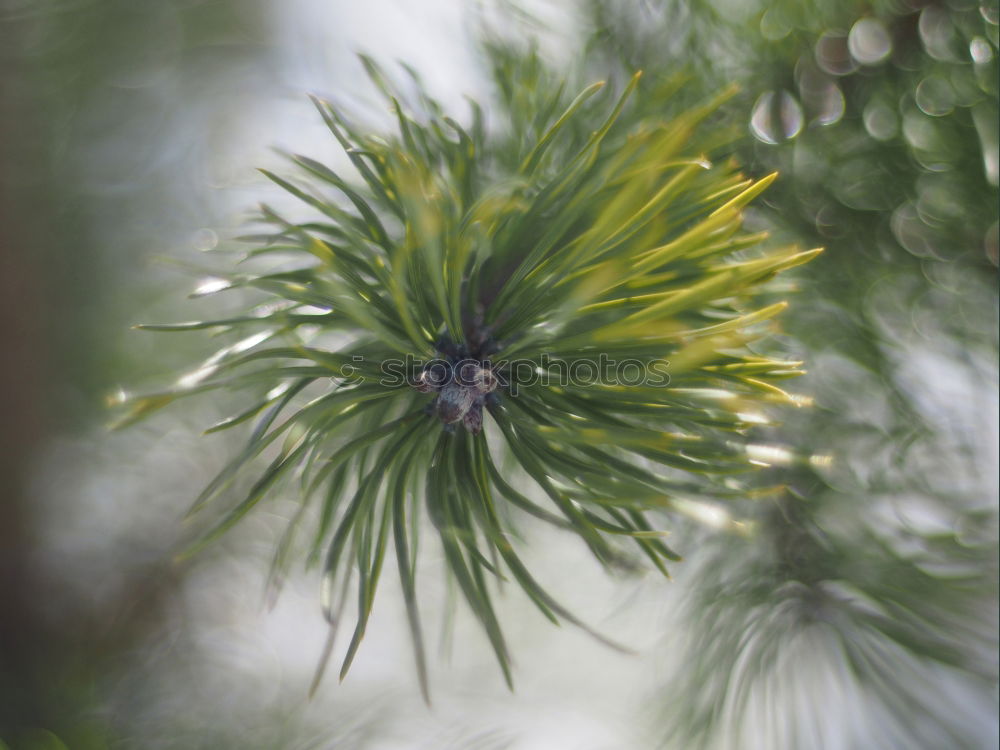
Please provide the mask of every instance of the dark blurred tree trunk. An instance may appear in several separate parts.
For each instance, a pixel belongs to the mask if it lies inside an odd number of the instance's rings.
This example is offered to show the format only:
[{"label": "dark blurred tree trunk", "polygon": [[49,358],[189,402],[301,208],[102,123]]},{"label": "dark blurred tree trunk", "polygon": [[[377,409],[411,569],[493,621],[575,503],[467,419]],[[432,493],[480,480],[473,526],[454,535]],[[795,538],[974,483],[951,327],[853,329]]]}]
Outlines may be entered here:
[{"label": "dark blurred tree trunk", "polygon": [[44,645],[43,628],[35,604],[43,594],[32,577],[32,523],[27,501],[27,483],[31,463],[44,435],[43,395],[49,373],[45,366],[44,305],[38,303],[47,296],[37,270],[48,227],[39,208],[43,198],[30,186],[20,183],[26,154],[18,151],[36,113],[25,110],[33,105],[18,58],[19,23],[6,21],[0,25],[0,48],[4,57],[0,71],[0,350],[3,354],[0,369],[0,545],[0,737],[11,739],[19,726],[39,724],[44,710],[37,704],[34,666]]}]

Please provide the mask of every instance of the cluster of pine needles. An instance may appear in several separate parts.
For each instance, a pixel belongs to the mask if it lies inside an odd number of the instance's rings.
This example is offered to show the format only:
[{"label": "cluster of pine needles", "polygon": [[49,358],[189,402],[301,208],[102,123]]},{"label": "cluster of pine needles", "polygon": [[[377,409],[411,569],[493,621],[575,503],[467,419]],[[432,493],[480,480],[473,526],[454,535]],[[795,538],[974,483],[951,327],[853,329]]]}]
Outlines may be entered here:
[{"label": "cluster of pine needles", "polygon": [[[371,135],[319,97],[315,107],[346,154],[348,177],[306,156],[292,156],[288,175],[265,174],[314,213],[301,223],[263,206],[246,260],[232,273],[218,273],[202,292],[242,289],[251,307],[226,319],[141,327],[161,331],[210,331],[230,342],[168,390],[130,399],[120,424],[130,423],[183,396],[217,390],[242,394],[247,408],[209,429],[214,432],[252,423],[246,444],[202,494],[194,507],[220,506],[216,518],[188,550],[199,550],[280,489],[298,494],[301,505],[276,550],[274,577],[280,580],[301,546],[322,573],[322,608],[335,633],[353,587],[358,615],[340,673],[346,675],[364,635],[390,545],[402,585],[421,688],[428,692],[417,580],[418,542],[427,518],[436,533],[450,574],[487,636],[508,684],[511,660],[492,593],[498,579],[515,581],[546,618],[584,626],[538,583],[511,543],[516,525],[528,516],[576,535],[605,566],[629,565],[638,555],[662,571],[680,556],[663,538],[670,516],[752,493],[752,474],[779,452],[753,444],[753,430],[770,421],[771,406],[797,403],[777,383],[799,373],[798,363],[767,355],[765,342],[785,304],[768,280],[818,252],[768,246],[766,234],[743,231],[743,210],[775,177],[750,180],[727,158],[710,160],[719,140],[707,122],[723,97],[668,119],[619,116],[645,95],[662,98],[676,81],[660,81],[644,91],[637,74],[610,100],[602,82],[569,96],[555,80],[500,81],[509,105],[516,91],[523,111],[501,108],[491,124],[476,104],[462,126],[414,81],[407,98],[372,61],[364,61],[399,122],[395,133]],[[402,379],[387,380],[385,362],[436,360],[450,367],[464,359],[492,380],[480,393],[422,388],[419,364]],[[625,382],[586,367],[601,357],[630,364],[642,377]],[[513,382],[511,362],[533,362],[533,377]],[[248,471],[257,471],[249,491],[236,495],[231,486]],[[591,376],[565,378],[568,369]]]}]

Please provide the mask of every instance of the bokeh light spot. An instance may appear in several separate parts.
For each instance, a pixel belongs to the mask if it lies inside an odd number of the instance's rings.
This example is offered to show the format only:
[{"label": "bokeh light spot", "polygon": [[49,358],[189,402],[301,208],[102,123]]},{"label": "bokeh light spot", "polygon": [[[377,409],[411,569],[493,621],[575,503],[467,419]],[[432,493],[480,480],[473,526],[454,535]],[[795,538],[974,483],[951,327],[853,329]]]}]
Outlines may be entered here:
[{"label": "bokeh light spot", "polygon": [[801,106],[795,97],[784,89],[779,91],[767,91],[760,96],[754,106],[750,123],[751,132],[760,141],[772,145],[794,138],[801,132],[803,125],[803,114]]},{"label": "bokeh light spot", "polygon": [[863,115],[864,124],[867,131],[873,138],[883,141],[891,139],[897,135],[899,127],[899,119],[895,111],[879,100],[868,104],[864,110]]},{"label": "bokeh light spot", "polygon": [[850,54],[847,35],[836,31],[826,31],[818,40],[815,47],[815,55],[816,61],[820,68],[831,75],[843,76],[853,72],[857,69],[857,64]]},{"label": "bokeh light spot", "polygon": [[890,54],[892,50],[892,41],[889,33],[881,21],[870,17],[858,20],[851,29],[848,39],[848,46],[851,56],[858,62],[864,65],[876,65],[884,61]]},{"label": "bokeh light spot", "polygon": [[993,50],[989,43],[982,37],[976,37],[970,41],[969,47],[970,56],[975,63],[979,65],[984,65],[989,63],[993,58]]},{"label": "bokeh light spot", "polygon": [[940,76],[932,75],[924,79],[917,87],[915,94],[915,100],[917,105],[925,114],[936,117],[944,116],[953,111],[955,104],[955,93],[949,82]]},{"label": "bokeh light spot", "polygon": [[954,38],[954,27],[946,9],[935,5],[925,7],[920,16],[918,26],[921,39],[928,54],[935,59],[945,61],[952,61],[956,58],[951,49],[951,45]]},{"label": "bokeh light spot", "polygon": [[215,231],[209,228],[202,228],[193,233],[192,240],[192,245],[197,251],[206,252],[213,250],[218,244],[218,237]]},{"label": "bokeh light spot", "polygon": [[770,41],[777,41],[786,37],[791,31],[792,27],[787,18],[782,12],[780,6],[767,10],[763,15],[760,22],[760,27],[761,35],[766,39]]}]

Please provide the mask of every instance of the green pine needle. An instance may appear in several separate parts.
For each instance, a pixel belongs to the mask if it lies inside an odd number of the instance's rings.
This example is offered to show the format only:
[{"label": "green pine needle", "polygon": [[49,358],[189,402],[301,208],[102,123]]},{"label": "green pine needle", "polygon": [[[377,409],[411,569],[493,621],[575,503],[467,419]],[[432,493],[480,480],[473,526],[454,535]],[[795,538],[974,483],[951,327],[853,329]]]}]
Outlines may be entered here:
[{"label": "green pine needle", "polygon": [[[450,118],[424,93],[418,107],[404,107],[385,74],[368,58],[364,63],[398,119],[396,135],[368,136],[322,99],[313,103],[357,172],[348,178],[305,156],[291,156],[297,174],[263,174],[311,208],[316,218],[300,224],[262,206],[254,246],[239,273],[222,273],[200,291],[253,290],[262,302],[246,314],[218,320],[143,327],[154,331],[223,330],[240,336],[167,392],[132,399],[118,424],[129,424],[182,396],[215,390],[245,393],[246,407],[207,431],[221,431],[256,419],[246,445],[200,496],[192,511],[223,502],[223,512],[184,555],[209,543],[282,487],[298,482],[302,507],[277,552],[272,580],[280,581],[292,557],[294,528],[307,519],[308,560],[323,570],[323,611],[333,627],[339,622],[355,577],[356,623],[340,674],[344,678],[365,632],[390,546],[403,589],[421,689],[429,694],[419,607],[416,556],[421,511],[432,521],[454,581],[483,628],[509,685],[510,657],[490,587],[495,577],[516,582],[546,618],[584,626],[539,584],[512,546],[507,505],[578,536],[605,565],[622,565],[629,545],[662,571],[680,556],[664,542],[662,528],[672,513],[698,515],[701,501],[747,496],[751,486],[738,478],[787,453],[748,445],[748,434],[771,404],[797,403],[775,383],[799,372],[798,364],[755,354],[749,346],[774,331],[772,319],[786,307],[767,292],[769,278],[816,255],[789,247],[760,250],[766,235],[743,232],[741,211],[775,179],[748,180],[729,163],[709,164],[717,133],[695,138],[718,101],[669,120],[621,116],[639,95],[637,74],[611,102],[600,82],[568,97],[561,86],[536,85],[521,106],[534,108],[487,132],[478,108],[467,128]],[[454,378],[466,358],[477,381],[452,387],[428,380],[433,371],[412,363],[390,382],[385,365],[408,357],[419,363],[438,358],[441,371]],[[231,496],[228,487],[266,454],[270,460],[245,496]],[[602,357],[629,363],[630,380],[587,370]],[[508,477],[500,456],[510,456],[524,476]],[[507,81],[510,98],[523,82]]]}]

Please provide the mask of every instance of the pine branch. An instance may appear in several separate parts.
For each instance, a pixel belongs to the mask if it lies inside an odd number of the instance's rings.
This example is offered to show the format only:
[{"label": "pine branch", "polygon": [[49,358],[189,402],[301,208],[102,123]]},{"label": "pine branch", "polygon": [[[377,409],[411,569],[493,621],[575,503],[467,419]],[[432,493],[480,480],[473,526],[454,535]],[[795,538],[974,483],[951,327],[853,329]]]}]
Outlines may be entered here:
[{"label": "pine branch", "polygon": [[[432,522],[451,574],[486,635],[509,685],[510,657],[489,583],[495,577],[512,579],[549,620],[570,622],[589,630],[536,581],[511,543],[506,503],[577,535],[603,564],[614,567],[638,553],[662,571],[680,555],[662,539],[667,518],[696,512],[700,502],[745,495],[764,455],[748,435],[774,405],[797,404],[777,383],[798,373],[799,363],[761,356],[750,349],[774,331],[773,318],[785,308],[768,289],[774,275],[815,256],[790,247],[763,249],[764,235],[742,231],[742,210],[774,179],[748,180],[729,163],[713,164],[705,157],[720,141],[705,124],[719,100],[664,120],[637,103],[638,73],[614,96],[596,83],[571,96],[555,76],[512,60],[498,73],[504,91],[531,94],[508,102],[510,120],[494,132],[452,120],[424,93],[416,110],[404,107],[389,78],[368,58],[364,64],[399,120],[396,134],[367,135],[328,102],[315,99],[316,108],[358,173],[350,179],[305,156],[292,156],[297,175],[264,174],[316,213],[303,224],[262,206],[254,249],[239,273],[222,271],[206,291],[254,290],[263,302],[244,316],[146,329],[172,332],[216,328],[237,339],[166,391],[132,399],[118,423],[127,425],[184,396],[214,391],[245,392],[248,407],[209,430],[227,430],[256,419],[245,447],[198,499],[194,510],[221,503],[222,513],[185,554],[199,550],[284,486],[299,485],[302,505],[317,517],[307,558],[323,570],[323,613],[335,627],[355,577],[357,620],[340,673],[344,677],[365,633],[391,537],[403,587],[421,687],[428,694],[414,551],[421,506]],[[271,457],[247,494],[233,497],[227,488],[266,454]],[[499,468],[506,453],[534,485],[526,497]],[[282,579],[292,542],[281,543],[272,580]],[[281,260],[277,272],[262,265],[268,257]]]}]

